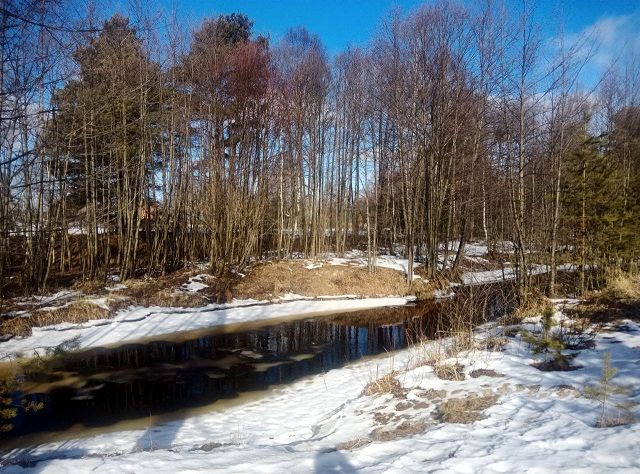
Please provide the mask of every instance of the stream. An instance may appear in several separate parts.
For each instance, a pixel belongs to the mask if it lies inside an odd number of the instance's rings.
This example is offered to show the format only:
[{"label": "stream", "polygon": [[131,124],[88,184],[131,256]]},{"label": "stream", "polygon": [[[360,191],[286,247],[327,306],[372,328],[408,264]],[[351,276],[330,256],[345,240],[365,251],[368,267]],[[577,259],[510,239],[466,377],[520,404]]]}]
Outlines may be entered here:
[{"label": "stream", "polygon": [[476,287],[460,287],[452,298],[401,307],[385,308],[250,325],[226,333],[225,328],[166,335],[159,339],[60,355],[45,363],[26,368],[21,392],[13,394],[15,401],[42,402],[43,409],[36,411],[19,410],[12,431],[2,444],[15,447],[91,432],[101,432],[121,426],[135,427],[182,416],[190,409],[215,410],[232,401],[239,402],[260,396],[268,389],[290,383],[303,377],[326,372],[362,358],[380,355],[404,348],[418,340],[433,339],[450,331],[451,316],[463,312],[474,315],[474,323],[478,324],[509,312],[513,304],[509,285],[503,283]]}]

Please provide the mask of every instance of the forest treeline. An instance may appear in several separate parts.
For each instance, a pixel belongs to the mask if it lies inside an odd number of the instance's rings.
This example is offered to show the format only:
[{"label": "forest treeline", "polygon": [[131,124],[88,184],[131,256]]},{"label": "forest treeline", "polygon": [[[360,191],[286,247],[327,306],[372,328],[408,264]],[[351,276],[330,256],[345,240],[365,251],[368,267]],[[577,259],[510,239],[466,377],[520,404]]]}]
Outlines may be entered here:
[{"label": "forest treeline", "polygon": [[72,18],[65,3],[52,0],[6,0],[0,10],[1,79],[0,112],[0,277],[2,292],[43,290],[54,279],[68,274],[100,280],[115,272],[122,280],[143,272],[151,275],[168,273],[192,261],[208,261],[215,273],[241,268],[254,259],[308,257],[360,247],[366,250],[372,272],[377,252],[401,250],[411,260],[422,260],[428,275],[440,270],[439,254],[454,271],[466,242],[483,239],[498,253],[508,241],[513,248],[520,290],[527,291],[531,261],[551,265],[549,292],[554,292],[557,263],[571,259],[583,268],[629,267],[637,263],[640,245],[640,64],[637,56],[613,63],[593,89],[585,89],[583,77],[595,51],[591,37],[543,39],[531,11],[507,12],[498,1],[471,8],[443,0],[404,14],[391,12],[366,47],[351,48],[330,59],[319,38],[302,28],[290,30],[279,42],[253,33],[252,20],[241,14],[213,16],[190,30],[172,15],[151,16],[139,11],[99,21],[91,8],[84,18]]}]

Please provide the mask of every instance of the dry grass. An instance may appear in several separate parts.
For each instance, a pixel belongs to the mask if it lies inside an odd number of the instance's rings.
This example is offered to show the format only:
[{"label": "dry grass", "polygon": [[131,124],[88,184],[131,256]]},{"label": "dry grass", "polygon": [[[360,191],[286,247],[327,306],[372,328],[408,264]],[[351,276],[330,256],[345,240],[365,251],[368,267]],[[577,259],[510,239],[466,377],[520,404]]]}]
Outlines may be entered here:
[{"label": "dry grass", "polygon": [[430,425],[427,421],[422,420],[412,421],[406,420],[396,427],[389,430],[380,428],[373,431],[372,436],[372,440],[385,442],[405,438],[424,432]]},{"label": "dry grass", "polygon": [[447,393],[445,390],[438,390],[430,388],[431,389],[424,390],[421,394],[423,397],[431,401],[438,401],[446,397]]},{"label": "dry grass", "polygon": [[225,278],[217,279],[211,276],[206,277],[203,282],[210,286],[198,292],[190,292],[180,291],[180,287],[188,282],[190,277],[195,276],[197,272],[190,270],[183,270],[169,275],[150,279],[126,280],[127,288],[118,292],[132,299],[138,304],[145,306],[184,307],[200,307],[215,302],[222,302],[226,288],[221,288],[222,283],[230,284]]},{"label": "dry grass", "polygon": [[189,278],[198,274],[193,270],[181,270],[168,275],[150,279],[131,279],[126,282],[127,288],[110,293],[104,287],[104,281],[93,281],[76,283],[72,289],[94,295],[106,295],[108,309],[98,305],[87,298],[60,304],[64,301],[57,302],[61,306],[51,309],[38,309],[38,305],[8,307],[9,310],[29,310],[30,315],[11,318],[0,323],[0,335],[31,336],[32,328],[58,324],[63,322],[82,323],[90,320],[106,318],[123,308],[135,304],[145,306],[184,307],[201,307],[215,301],[225,301],[232,297],[229,291],[230,279],[222,278],[205,277],[203,282],[211,286],[199,292],[180,291],[180,287],[188,282]]},{"label": "dry grass", "polygon": [[245,277],[238,281],[233,291],[235,296],[241,298],[267,299],[281,296],[286,293],[292,293],[311,297],[352,294],[367,297],[397,295],[401,296],[412,295],[433,296],[434,287],[422,280],[417,280],[411,284],[407,284],[404,274],[398,271],[384,268],[377,268],[375,273],[369,273],[365,268],[353,266],[332,266],[326,264],[319,268],[306,269],[304,262],[296,261],[288,262],[266,262],[255,265]]},{"label": "dry grass", "polygon": [[109,316],[110,310],[97,305],[90,300],[79,300],[67,304],[58,308],[48,310],[40,309],[27,316],[16,317],[3,322],[0,326],[0,334],[6,335],[23,336],[27,336],[31,335],[33,327],[40,327],[58,324],[65,322],[74,323],[78,324],[97,319],[103,319]]},{"label": "dry grass", "polygon": [[509,341],[506,336],[493,336],[477,341],[477,349],[484,350],[492,352],[503,352]]},{"label": "dry grass", "polygon": [[528,295],[526,304],[519,306],[512,312],[500,318],[499,323],[502,326],[518,325],[522,323],[523,319],[537,316],[543,313],[544,309],[550,305],[547,299],[538,289],[534,288]]},{"label": "dry grass", "polygon": [[493,377],[504,377],[504,374],[499,373],[492,369],[478,369],[474,370],[469,373],[470,377],[475,378],[482,377],[480,376]]},{"label": "dry grass", "polygon": [[35,312],[31,316],[35,323],[34,326],[45,326],[62,323],[62,322],[81,323],[96,319],[102,319],[108,317],[109,310],[96,304],[89,300],[78,300],[70,303],[62,307],[50,310],[39,310]]},{"label": "dry grass", "polygon": [[412,359],[410,364],[410,368],[413,369],[424,366],[430,366],[434,367],[440,364],[445,360],[451,358],[456,354],[454,344],[448,344],[446,340],[442,339],[438,339],[434,341],[425,338],[420,340],[417,344],[413,345],[412,350]]},{"label": "dry grass", "polygon": [[604,292],[611,298],[625,300],[640,300],[640,274],[635,274],[623,272],[619,270],[613,270],[607,273],[606,278],[607,285]]},{"label": "dry grass", "polygon": [[498,396],[492,395],[479,396],[475,394],[470,394],[463,398],[458,398],[450,399],[442,403],[438,407],[438,416],[441,421],[447,423],[455,423],[468,424],[485,418],[483,411],[496,404]]},{"label": "dry grass", "polygon": [[442,363],[438,364],[433,367],[435,375],[439,378],[444,380],[455,381],[461,381],[465,379],[464,368],[463,364],[455,363]]},{"label": "dry grass", "polygon": [[125,296],[115,295],[106,300],[107,305],[109,309],[110,314],[112,315],[121,310],[129,307],[136,303],[130,298]]},{"label": "dry grass", "polygon": [[365,386],[361,395],[370,396],[380,395],[389,393],[400,398],[404,396],[404,390],[397,378],[399,371],[395,370],[370,382]]},{"label": "dry grass", "polygon": [[350,440],[345,442],[339,443],[335,446],[336,450],[341,451],[348,451],[360,448],[367,445],[371,443],[371,439],[367,437],[363,437]]},{"label": "dry grass", "polygon": [[634,422],[635,418],[631,412],[627,410],[620,410],[615,414],[609,414],[599,417],[595,427],[601,428],[605,428],[628,425]]},{"label": "dry grass", "polygon": [[151,278],[127,280],[125,288],[109,294],[103,281],[78,282],[72,286],[74,290],[107,297],[109,309],[97,305],[88,299],[60,303],[58,308],[47,310],[39,309],[37,305],[25,306],[5,305],[3,311],[8,312],[12,310],[29,311],[30,315],[8,318],[0,323],[0,336],[30,336],[33,328],[58,324],[63,322],[80,323],[109,317],[123,307],[135,304],[145,306],[178,307],[201,307],[214,302],[221,303],[232,301],[233,297],[265,299],[291,292],[307,296],[356,294],[360,296],[417,295],[428,297],[433,296],[433,287],[420,279],[410,286],[401,272],[382,268],[371,274],[364,268],[351,266],[326,266],[311,270],[304,268],[304,262],[270,262],[256,265],[245,279],[235,274],[203,277],[202,281],[209,286],[198,292],[181,291],[181,286],[189,282],[189,278],[201,272],[193,269],[183,269],[167,275]]},{"label": "dry grass", "polygon": [[71,287],[74,290],[76,290],[86,294],[93,294],[98,295],[108,293],[105,289],[105,284],[104,280],[100,279],[101,280],[88,280],[86,281],[80,280],[74,283]]},{"label": "dry grass", "polygon": [[178,307],[201,307],[208,304],[229,302],[234,298],[270,299],[290,292],[310,297],[352,294],[365,297],[397,295],[417,295],[423,298],[432,298],[435,286],[420,279],[408,285],[404,274],[398,271],[379,267],[375,273],[370,273],[364,268],[356,266],[334,266],[328,265],[310,270],[304,267],[305,263],[300,261],[286,262],[266,262],[255,265],[244,279],[232,273],[215,277],[207,276],[201,280],[209,286],[197,292],[182,291],[181,286],[189,282],[189,278],[203,271],[187,268],[167,275],[151,278],[126,280],[126,288],[110,293],[106,290],[104,281],[77,282],[71,287],[77,291],[111,298],[108,309],[96,305],[87,300],[72,301],[51,311],[40,310],[35,304],[29,307],[5,304],[3,312],[26,310],[32,313],[28,316],[10,318],[0,323],[0,335],[28,336],[32,333],[30,328],[56,324],[63,322],[80,323],[93,319],[105,318],[125,306],[133,304],[145,306]]},{"label": "dry grass", "polygon": [[14,317],[3,321],[0,325],[0,335],[25,337],[32,335],[32,327],[41,327],[59,324],[65,322],[79,324],[93,320],[107,318],[124,308],[134,304],[134,301],[127,297],[119,296],[105,297],[106,308],[89,299],[82,299],[70,302],[55,308],[34,310],[28,315]]},{"label": "dry grass", "polygon": [[626,319],[640,321],[640,273],[626,273],[619,271],[611,271],[607,273],[606,280],[607,285],[603,290],[589,294],[584,301],[575,307],[565,308],[565,312],[574,320],[584,319],[583,325],[610,323]]},{"label": "dry grass", "polygon": [[0,334],[4,336],[26,336],[31,335],[31,329],[33,326],[30,317],[16,317],[5,321],[0,324]]},{"label": "dry grass", "polygon": [[192,308],[205,306],[213,301],[211,299],[202,294],[194,292],[178,292],[168,289],[166,290],[161,290],[147,294],[142,295],[136,299],[136,303],[146,306],[177,307]]},{"label": "dry grass", "polygon": [[412,346],[412,358],[408,368],[413,369],[424,366],[431,366],[436,376],[444,380],[460,381],[465,379],[464,366],[456,361],[459,355],[475,348],[475,343],[468,340],[469,334],[465,332],[461,333],[451,334],[448,331],[439,338],[435,340],[424,340],[420,343]]}]

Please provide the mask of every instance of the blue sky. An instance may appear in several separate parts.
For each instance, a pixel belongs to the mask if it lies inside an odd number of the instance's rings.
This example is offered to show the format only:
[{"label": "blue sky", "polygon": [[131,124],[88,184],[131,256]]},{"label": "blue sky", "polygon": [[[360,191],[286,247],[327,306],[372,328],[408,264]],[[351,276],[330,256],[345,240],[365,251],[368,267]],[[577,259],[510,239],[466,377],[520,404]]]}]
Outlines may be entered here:
[{"label": "blue sky", "polygon": [[[255,22],[254,31],[271,36],[272,40],[278,40],[290,27],[303,26],[320,37],[331,55],[338,53],[349,45],[363,45],[371,38],[381,20],[396,6],[406,12],[424,2],[420,0],[202,0],[182,0],[175,3],[182,17],[199,19],[224,13],[241,12],[246,14]],[[550,36],[559,28],[560,19],[564,18],[565,29],[569,33],[578,33],[603,21],[611,20],[613,28],[626,18],[633,21],[629,31],[606,31],[604,35],[621,34],[637,34],[640,27],[640,0],[545,0],[534,2],[537,17],[543,27],[545,35]],[[521,4],[521,0],[511,0],[506,4],[517,10]],[[157,3],[164,8],[170,8],[174,0],[163,0]]]},{"label": "blue sky", "polygon": [[[431,0],[154,0],[149,0],[146,4],[150,11],[157,10],[169,11],[175,5],[186,29],[197,26],[204,18],[236,12],[244,13],[254,21],[254,31],[269,37],[275,43],[292,27],[303,26],[320,37],[330,56],[338,54],[350,45],[365,46],[375,33],[382,20],[396,7],[405,12]],[[584,72],[583,83],[590,88],[613,60],[617,60],[626,51],[640,51],[640,0],[526,0],[534,5],[534,12],[537,22],[542,28],[542,38],[549,40],[557,33],[562,25],[570,41],[587,33],[600,45]],[[128,0],[111,0],[113,10],[127,10]],[[508,8],[516,12],[521,9],[522,0],[504,0]],[[475,0],[458,0],[471,5]]]}]

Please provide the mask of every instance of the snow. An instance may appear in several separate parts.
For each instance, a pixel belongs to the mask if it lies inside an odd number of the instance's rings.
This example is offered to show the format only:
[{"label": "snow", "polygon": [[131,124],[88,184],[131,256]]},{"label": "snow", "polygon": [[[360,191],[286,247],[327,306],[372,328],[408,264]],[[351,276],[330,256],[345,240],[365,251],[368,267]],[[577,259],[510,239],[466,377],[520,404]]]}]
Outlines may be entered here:
[{"label": "snow", "polygon": [[[338,257],[331,255],[327,255],[326,263],[332,266],[352,266],[367,267],[367,259],[364,252],[353,250],[345,253],[345,257]],[[409,265],[408,259],[390,255],[377,255],[375,261],[376,267],[381,268],[386,268],[399,271],[406,275],[408,273]],[[323,263],[317,263],[313,264],[308,264],[305,268],[311,269],[321,267]],[[420,263],[418,262],[413,262],[413,268],[419,267]],[[420,277],[414,274],[414,280]]]},{"label": "snow", "polygon": [[21,298],[16,304],[23,305],[50,305],[56,303],[63,302],[81,295],[80,291],[70,290],[63,290],[50,295],[40,296],[33,296],[25,298]]},{"label": "snow", "polygon": [[[582,368],[569,372],[542,372],[531,366],[533,359],[529,349],[519,338],[511,339],[503,353],[477,349],[450,360],[465,365],[465,381],[448,381],[437,378],[431,368],[417,362],[436,347],[433,343],[366,360],[264,392],[257,399],[218,409],[215,404],[208,412],[138,430],[126,430],[40,445],[0,455],[0,460],[29,461],[21,465],[12,462],[5,472],[144,472],[171,473],[189,471],[230,472],[556,472],[640,472],[640,424],[596,429],[597,403],[580,396],[583,388],[599,379],[604,352],[612,353],[612,365],[620,370],[614,381],[634,387],[630,400],[639,404],[640,325],[627,320],[624,333],[613,327],[598,336],[595,349],[582,351],[573,362]],[[360,299],[355,295],[330,296],[313,299],[291,293],[272,301],[241,300],[197,308],[132,307],[119,312],[114,318],[33,329],[33,336],[0,342],[0,358],[32,355],[71,340],[78,349],[117,344],[173,333],[233,324],[407,304],[414,299],[393,297]],[[443,390],[443,400],[474,394],[498,395],[498,403],[485,411],[486,418],[468,425],[437,422],[435,415],[438,402],[425,398],[425,392]],[[406,391],[406,399],[401,400],[391,395],[365,396],[360,393],[367,383],[392,370],[400,370],[399,380]],[[462,284],[472,285],[515,279],[515,269],[509,265],[503,269],[463,273]],[[325,261],[304,261],[309,271],[327,265],[367,266],[364,252],[352,251],[343,257],[329,256]],[[392,431],[407,421],[414,424],[424,423],[424,429],[384,442],[372,435],[377,428]],[[21,304],[63,304],[81,294],[69,290],[46,297],[32,297]],[[408,273],[408,260],[382,254],[376,258],[377,266]],[[487,246],[471,242],[464,247],[467,259],[486,264]],[[194,277],[175,291],[196,293],[207,287],[205,273]],[[490,369],[506,376],[470,378],[469,373],[476,369]],[[558,299],[556,319],[563,319],[561,308],[579,303],[574,299]],[[336,450],[336,445],[363,439],[365,445],[349,450]],[[479,330],[477,338],[488,337],[498,330],[490,324]],[[532,264],[531,274],[548,272],[546,265]],[[451,290],[437,290],[435,298],[451,297]],[[114,277],[110,292],[125,287]],[[379,415],[393,418],[387,425],[379,425]],[[575,265],[559,265],[558,270],[575,270]],[[106,308],[105,298],[92,301]],[[408,408],[397,408],[403,402]]]},{"label": "snow", "polygon": [[[516,275],[514,269],[508,261],[502,269],[466,272],[462,276],[462,285],[473,285],[513,280]],[[332,254],[327,254],[325,261],[305,262],[304,268],[311,270],[322,267],[325,263],[332,266],[352,266],[367,267],[367,260],[365,252],[358,250],[352,250],[344,253],[344,257],[338,257]],[[477,264],[488,264],[491,262],[485,258],[488,254],[488,248],[486,244],[481,242],[470,242],[465,245],[464,254],[466,259]],[[382,255],[376,255],[376,267],[387,268],[408,274],[409,261],[396,255]],[[529,270],[531,276],[549,272],[549,266],[533,263]],[[450,253],[448,257],[447,266],[452,266],[459,243],[453,241],[448,243]],[[497,242],[497,247],[506,253],[513,253],[513,245],[510,241]],[[557,271],[575,271],[577,267],[574,263],[557,265]],[[444,255],[440,254],[439,259],[439,269],[444,268]],[[420,262],[413,262],[413,269],[419,266]],[[414,274],[413,279],[420,279],[419,275]],[[440,249],[444,251],[444,244],[440,244]],[[397,252],[401,253],[402,249],[398,247]]]},{"label": "snow", "polygon": [[[376,258],[376,267],[387,268],[403,272],[406,275],[408,272],[409,267],[409,263],[407,259],[398,258],[393,256],[385,255],[381,255]],[[413,268],[415,268],[421,264],[413,261]]]},{"label": "snow", "polygon": [[[344,257],[339,257],[330,253],[325,256],[324,260],[311,261],[305,260],[303,267],[308,270],[312,270],[323,267],[324,265],[335,266],[344,266],[367,267],[367,258],[365,252],[358,250],[352,250],[344,253]],[[381,268],[387,268],[401,272],[406,275],[408,272],[409,264],[408,259],[390,255],[376,255],[376,267]],[[420,263],[418,262],[413,262],[413,268],[419,267]],[[413,279],[420,279],[419,275],[414,275]]]},{"label": "snow", "polygon": [[206,284],[201,281],[209,275],[203,274],[199,275],[193,276],[189,278],[188,283],[183,284],[180,289],[183,292],[198,292],[210,286]]},{"label": "snow", "polygon": [[[488,250],[487,245],[476,242],[470,242],[465,245],[464,252],[466,256],[473,257],[482,257],[488,255]],[[457,245],[456,248],[457,251]]]},{"label": "snow", "polygon": [[[72,226],[67,231],[68,235],[84,235],[88,233],[88,229],[84,229],[80,226]],[[106,228],[101,226],[97,226],[95,230],[97,234],[102,234],[106,233]]]},{"label": "snow", "polygon": [[486,271],[468,272],[463,273],[462,278],[462,283],[466,285],[474,285],[515,279],[515,269],[511,268],[503,268],[505,269],[490,270]]},{"label": "snow", "polygon": [[[640,465],[640,423],[602,429],[594,427],[599,413],[597,403],[579,395],[584,386],[599,379],[604,352],[612,353],[612,365],[620,370],[614,381],[634,387],[631,401],[640,402],[638,363],[640,356],[640,325],[626,320],[624,331],[611,327],[610,332],[598,335],[596,349],[582,351],[574,361],[583,368],[569,372],[541,372],[531,366],[532,358],[528,348],[518,338],[512,339],[503,352],[489,352],[479,349],[459,355],[456,361],[465,365],[465,381],[449,381],[436,378],[431,367],[417,364],[424,353],[435,348],[434,343],[359,362],[268,391],[260,398],[233,406],[162,424],[143,430],[129,430],[48,444],[4,454],[4,459],[22,460],[38,464],[11,465],[5,472],[141,472],[168,473],[201,471],[233,473],[254,472],[361,472],[368,473],[391,472],[638,472]],[[497,403],[485,411],[486,418],[470,424],[440,423],[432,417],[438,401],[424,396],[427,391],[442,390],[441,399],[459,398],[472,393],[497,395]],[[409,423],[425,422],[425,427],[416,434],[380,441],[370,439],[381,415],[406,416]],[[388,394],[367,397],[360,393],[368,381],[393,369],[401,370],[398,379],[407,392],[404,400]],[[478,368],[492,369],[507,376],[470,378],[469,372]],[[339,443],[365,439],[365,445],[351,450],[335,450]],[[479,332],[478,339],[497,331],[488,325]],[[381,426],[390,430],[404,420],[400,419]],[[399,409],[399,403],[406,403],[410,407]]]},{"label": "snow", "polygon": [[0,356],[4,358],[20,354],[24,356],[33,355],[38,351],[57,346],[70,340],[80,349],[121,343],[166,334],[214,327],[223,325],[279,318],[316,315],[331,312],[359,310],[387,306],[399,306],[415,299],[410,297],[397,297],[354,299],[329,299],[317,300],[301,299],[295,295],[288,295],[288,301],[277,304],[268,301],[246,300],[235,300],[229,304],[214,304],[195,309],[189,309],[153,307],[134,307],[118,312],[114,318],[95,320],[80,324],[65,323],[47,327],[33,328],[31,337],[15,338],[0,344]]},{"label": "snow", "polygon": [[[462,283],[466,285],[474,285],[513,280],[516,278],[516,269],[510,266],[501,269],[484,271],[470,272],[463,273],[462,278]],[[529,270],[529,275],[537,275],[549,272],[551,267],[541,264],[532,264]],[[556,267],[558,271],[576,271],[576,266],[572,264],[561,264]]]},{"label": "snow", "polygon": [[455,293],[449,289],[436,289],[434,292],[434,298],[439,299],[443,299],[450,298],[455,296]]},{"label": "snow", "polygon": [[[464,254],[469,257],[482,257],[488,255],[488,249],[487,245],[481,242],[467,242],[464,247]],[[449,252],[456,253],[458,249],[459,245],[459,241],[450,241],[448,244]],[[439,245],[440,250],[444,250],[444,243]]]}]

